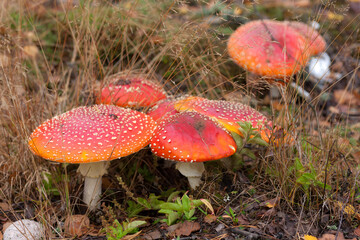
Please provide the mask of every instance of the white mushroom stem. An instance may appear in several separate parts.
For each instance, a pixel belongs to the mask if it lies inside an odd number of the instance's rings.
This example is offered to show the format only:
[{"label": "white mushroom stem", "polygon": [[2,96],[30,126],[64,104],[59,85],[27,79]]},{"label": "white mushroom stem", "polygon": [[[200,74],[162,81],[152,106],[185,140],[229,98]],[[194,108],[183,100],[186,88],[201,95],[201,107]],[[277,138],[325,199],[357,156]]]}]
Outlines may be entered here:
[{"label": "white mushroom stem", "polygon": [[305,100],[310,101],[311,99],[310,93],[305,90],[305,89],[298,85],[294,82],[292,82],[291,81],[290,86],[295,89],[298,94],[305,99]]},{"label": "white mushroom stem", "polygon": [[109,161],[100,161],[102,162],[84,163],[80,164],[77,171],[81,173],[85,178],[84,187],[83,201],[88,205],[88,209],[92,211],[99,208],[100,206],[101,189],[102,183],[102,176],[107,173],[107,169],[109,165]]},{"label": "white mushroom stem", "polygon": [[201,178],[202,175],[205,170],[204,165],[202,162],[192,162],[194,163],[186,162],[177,162],[176,165],[176,169],[178,169],[181,174],[188,178],[189,184],[192,189],[194,189],[200,185],[202,183]]},{"label": "white mushroom stem", "polygon": [[[291,87],[295,90],[297,94],[306,100],[309,101],[311,100],[311,96],[309,92],[308,92],[303,88],[296,83],[291,81],[290,86]],[[279,98],[281,95],[280,91],[279,90],[278,86],[270,86],[270,94],[273,99]]]}]

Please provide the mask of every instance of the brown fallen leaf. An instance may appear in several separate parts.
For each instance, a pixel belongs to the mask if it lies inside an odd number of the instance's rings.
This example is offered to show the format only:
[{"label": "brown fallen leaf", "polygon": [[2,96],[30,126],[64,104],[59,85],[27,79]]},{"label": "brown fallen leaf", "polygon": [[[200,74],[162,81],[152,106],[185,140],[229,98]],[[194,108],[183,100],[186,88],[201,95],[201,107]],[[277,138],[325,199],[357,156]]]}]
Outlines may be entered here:
[{"label": "brown fallen leaf", "polygon": [[193,232],[200,230],[200,224],[197,222],[190,222],[186,221],[184,222],[179,224],[177,228],[175,230],[171,235],[180,236],[188,236]]},{"label": "brown fallen leaf", "polygon": [[360,237],[360,226],[359,226],[354,230],[354,234],[359,237]]},{"label": "brown fallen leaf", "polygon": [[[319,238],[319,240],[335,240],[336,236],[337,235],[329,234],[323,234],[322,237]],[[343,240],[343,237],[342,239],[340,234],[339,232],[338,239],[339,240]]]},{"label": "brown fallen leaf", "polygon": [[204,221],[209,224],[210,224],[217,220],[217,217],[214,215],[209,214],[204,217]]},{"label": "brown fallen leaf", "polygon": [[346,239],[343,234],[342,232],[339,232],[338,236],[336,238],[336,233],[332,234],[328,233],[323,234],[320,238],[317,239],[319,240],[356,240],[355,238],[351,239]]},{"label": "brown fallen leaf", "polygon": [[162,238],[162,236],[161,232],[157,229],[153,231],[145,234],[141,236],[145,239],[148,240],[150,240],[158,239]]},{"label": "brown fallen leaf", "polygon": [[64,229],[65,233],[72,236],[81,236],[88,232],[89,226],[90,226],[90,222],[89,218],[85,215],[72,215],[65,220]]},{"label": "brown fallen leaf", "polygon": [[127,235],[120,239],[125,240],[130,240],[135,239],[139,234],[140,236],[141,231],[140,231],[136,233],[131,235]]}]

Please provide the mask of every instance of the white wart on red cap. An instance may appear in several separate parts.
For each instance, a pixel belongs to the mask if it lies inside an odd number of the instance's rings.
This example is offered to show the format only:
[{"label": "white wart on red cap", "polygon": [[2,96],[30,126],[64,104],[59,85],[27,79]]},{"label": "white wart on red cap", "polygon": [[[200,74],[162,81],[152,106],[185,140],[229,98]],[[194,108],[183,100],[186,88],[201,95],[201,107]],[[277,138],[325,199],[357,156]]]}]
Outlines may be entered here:
[{"label": "white wart on red cap", "polygon": [[219,159],[233,155],[236,151],[237,146],[231,135],[217,123],[207,116],[194,112],[184,112],[172,116],[160,123],[151,141],[151,149],[154,154],[165,159],[186,162],[201,162]]},{"label": "white wart on red cap", "polygon": [[28,142],[30,148],[33,153],[46,159],[59,162],[76,163],[84,163],[100,161],[111,160],[131,154],[139,150],[148,144],[154,132],[156,125],[152,118],[140,112],[111,105],[95,105],[90,107],[80,107],[67,112],[48,120],[38,127],[31,135]]}]

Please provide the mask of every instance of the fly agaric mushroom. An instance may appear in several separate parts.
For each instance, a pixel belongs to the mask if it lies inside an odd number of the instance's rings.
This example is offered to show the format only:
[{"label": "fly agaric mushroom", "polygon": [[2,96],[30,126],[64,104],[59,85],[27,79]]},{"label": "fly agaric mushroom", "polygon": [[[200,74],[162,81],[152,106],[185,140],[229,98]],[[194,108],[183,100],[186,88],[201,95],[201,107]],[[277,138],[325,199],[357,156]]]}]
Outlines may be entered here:
[{"label": "fly agaric mushroom", "polygon": [[122,107],[148,107],[153,105],[160,100],[166,98],[166,94],[164,90],[159,86],[153,82],[148,80],[141,76],[128,76],[121,73],[110,76],[108,79],[109,85],[103,88],[102,88],[101,92],[97,98],[96,102],[99,104],[113,104]]},{"label": "fly agaric mushroom", "polygon": [[85,177],[83,200],[89,207],[92,210],[96,208],[100,199],[101,191],[101,177],[107,172],[107,168],[110,160],[126,156],[136,152],[148,144],[154,132],[156,125],[152,118],[142,113],[132,110],[110,105],[96,105],[89,107],[80,107],[67,112],[46,121],[36,129],[30,136],[28,143],[31,151],[35,154],[49,160],[64,163],[76,163],[80,164],[78,171]]},{"label": "fly agaric mushroom", "polygon": [[254,128],[258,128],[258,130],[262,137],[267,130],[266,125],[272,126],[270,121],[262,114],[249,106],[239,103],[220,100],[211,100],[199,97],[194,97],[192,96],[185,99],[178,101],[175,105],[175,109],[181,112],[188,111],[192,111],[200,113],[205,115],[215,120],[216,121],[229,131],[234,132],[241,135],[240,128],[238,122],[250,122]]},{"label": "fly agaric mushroom", "polygon": [[288,22],[283,22],[293,28],[305,37],[306,41],[306,48],[309,51],[310,55],[317,55],[320,53],[325,51],[326,47],[326,43],[324,39],[315,29],[304,23],[295,21],[292,21]]},{"label": "fly agaric mushroom", "polygon": [[282,22],[270,20],[259,20],[255,21],[252,21],[241,26],[230,36],[228,43],[228,53],[237,64],[249,71],[268,78],[285,78],[299,71],[307,62],[310,54],[305,48],[307,40],[303,35],[287,24],[283,24]]},{"label": "fly agaric mushroom", "polygon": [[171,116],[159,124],[156,132],[151,140],[150,146],[153,153],[158,156],[170,160],[178,161],[176,167],[183,175],[187,177],[191,188],[194,189],[201,184],[201,176],[204,170],[203,162],[224,158],[233,155],[236,151],[237,147],[235,142],[231,135],[217,123],[210,118],[197,112],[183,112]]}]

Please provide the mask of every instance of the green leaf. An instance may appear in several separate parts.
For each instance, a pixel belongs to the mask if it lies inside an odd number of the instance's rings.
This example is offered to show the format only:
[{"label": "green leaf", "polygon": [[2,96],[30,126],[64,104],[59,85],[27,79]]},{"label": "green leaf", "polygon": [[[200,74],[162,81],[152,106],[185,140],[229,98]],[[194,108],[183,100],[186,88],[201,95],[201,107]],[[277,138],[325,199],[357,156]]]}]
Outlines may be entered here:
[{"label": "green leaf", "polygon": [[157,212],[165,214],[170,214],[174,212],[175,212],[175,211],[168,209],[161,209]]},{"label": "green leaf", "polygon": [[316,177],[314,173],[304,173],[302,176],[310,180],[316,180]]},{"label": "green leaf", "polygon": [[232,136],[235,141],[235,142],[238,147],[242,147],[244,145],[243,143],[243,139],[238,133],[232,132],[231,131]]},{"label": "green leaf", "polygon": [[160,204],[164,203],[164,201],[158,200],[159,198],[159,196],[155,196],[154,194],[150,194],[149,199],[150,204],[153,210],[154,209],[160,209]]},{"label": "green leaf", "polygon": [[235,217],[235,214],[232,208],[230,206],[229,208],[229,212],[231,217]]},{"label": "green leaf", "polygon": [[164,203],[163,203],[159,205],[160,209],[160,210],[167,209],[177,211],[181,211],[182,209],[181,203],[180,205],[176,203],[170,203],[166,202]]},{"label": "green leaf", "polygon": [[254,137],[248,140],[247,143],[252,144],[256,144],[267,147],[268,145],[269,147],[269,144],[259,136],[254,136]]},{"label": "green leaf", "polygon": [[248,131],[243,128],[240,128],[238,129],[244,137],[245,138],[246,138]]},{"label": "green leaf", "polygon": [[174,191],[176,192],[172,192],[167,199],[167,202],[171,202],[172,201],[177,197],[178,197],[178,195],[182,192],[180,191]]},{"label": "green leaf", "polygon": [[318,180],[315,181],[315,182],[317,186],[321,187],[323,189],[324,187],[324,185],[326,190],[331,190],[331,186],[327,184],[326,183],[326,187],[325,184],[324,183]]},{"label": "green leaf", "polygon": [[249,122],[243,121],[245,122],[237,122],[241,128],[247,132],[251,130],[252,128],[252,124]]},{"label": "green leaf", "polygon": [[299,158],[295,158],[295,164],[294,162],[295,168],[297,171],[304,169],[303,165],[300,160]]},{"label": "green leaf", "polygon": [[131,217],[135,216],[143,210],[145,208],[142,205],[138,204],[133,201],[129,200],[128,202],[127,200],[127,204],[130,206],[126,209],[127,214],[128,212],[129,217]]},{"label": "green leaf", "polygon": [[195,208],[191,209],[189,212],[185,212],[185,214],[186,220],[190,220],[193,216],[195,212]]},{"label": "green leaf", "polygon": [[138,203],[148,209],[151,209],[151,205],[146,199],[138,197],[137,199]]},{"label": "green leaf", "polygon": [[188,196],[186,195],[188,194],[184,194],[182,198],[182,204],[184,212],[188,212],[189,211],[191,206],[190,205],[190,200]]},{"label": "green leaf", "polygon": [[195,207],[197,207],[203,204],[203,201],[195,199],[191,201],[191,205]]},{"label": "green leaf", "polygon": [[131,232],[135,230],[139,227],[147,223],[146,221],[142,221],[138,220],[139,221],[133,221],[127,224],[127,226],[125,230],[127,230],[127,232]]},{"label": "green leaf", "polygon": [[179,214],[177,212],[174,212],[170,213],[167,217],[167,223],[169,226],[173,224],[178,218],[179,220]]}]

